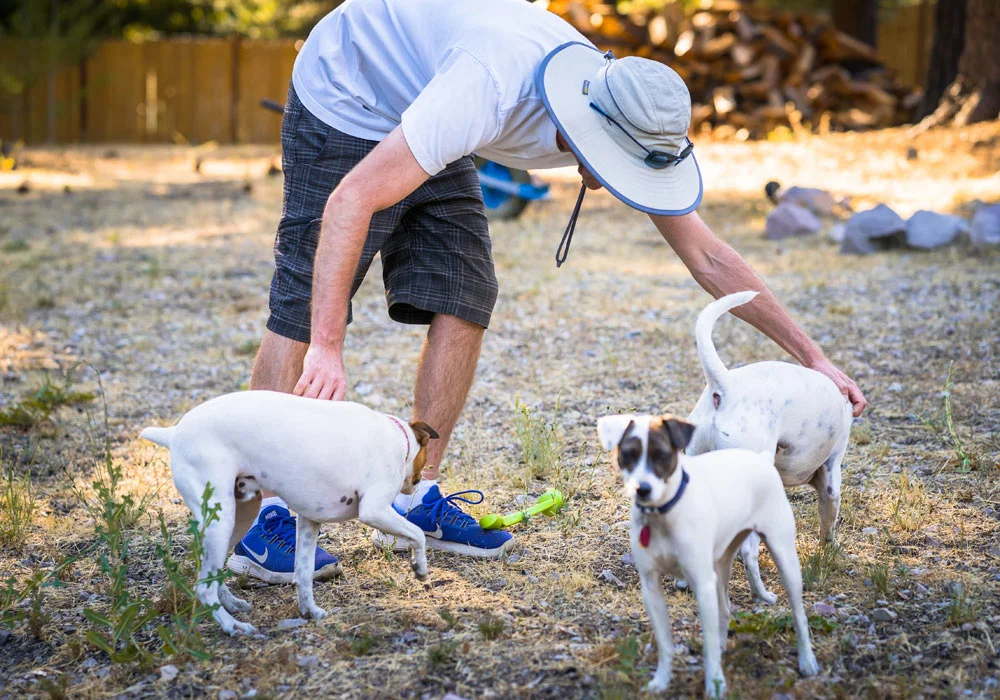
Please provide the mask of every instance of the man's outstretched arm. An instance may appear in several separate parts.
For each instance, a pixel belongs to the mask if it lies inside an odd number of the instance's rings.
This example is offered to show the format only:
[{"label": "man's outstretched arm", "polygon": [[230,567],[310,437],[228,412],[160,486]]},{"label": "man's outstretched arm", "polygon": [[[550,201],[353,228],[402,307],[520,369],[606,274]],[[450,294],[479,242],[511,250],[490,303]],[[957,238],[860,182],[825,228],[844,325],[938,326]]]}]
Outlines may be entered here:
[{"label": "man's outstretched arm", "polygon": [[791,317],[755,271],[735,250],[715,236],[695,212],[681,216],[649,215],[663,237],[685,264],[694,278],[702,287],[716,298],[739,291],[752,290],[761,292],[752,302],[734,309],[733,313],[758,329],[787,351],[804,366],[816,370],[829,377],[852,404],[854,415],[859,417],[868,403],[854,381],[829,361],[819,347]]},{"label": "man's outstretched arm", "polygon": [[311,326],[311,341],[303,362],[303,373],[292,393],[313,398],[342,400],[347,390],[342,358],[350,290],[373,214],[400,202],[427,180],[428,175],[417,162],[406,142],[401,129],[397,127],[347,174],[331,194],[324,209],[319,242],[314,262]]}]

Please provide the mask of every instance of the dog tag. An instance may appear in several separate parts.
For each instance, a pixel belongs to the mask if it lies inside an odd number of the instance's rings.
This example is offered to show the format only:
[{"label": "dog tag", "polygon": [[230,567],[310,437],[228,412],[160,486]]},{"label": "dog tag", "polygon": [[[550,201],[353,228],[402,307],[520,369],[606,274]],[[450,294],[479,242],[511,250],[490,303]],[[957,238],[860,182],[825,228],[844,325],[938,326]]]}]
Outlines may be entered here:
[{"label": "dog tag", "polygon": [[649,546],[650,538],[650,529],[648,524],[641,529],[639,536],[639,540],[640,544],[643,548],[647,548]]}]

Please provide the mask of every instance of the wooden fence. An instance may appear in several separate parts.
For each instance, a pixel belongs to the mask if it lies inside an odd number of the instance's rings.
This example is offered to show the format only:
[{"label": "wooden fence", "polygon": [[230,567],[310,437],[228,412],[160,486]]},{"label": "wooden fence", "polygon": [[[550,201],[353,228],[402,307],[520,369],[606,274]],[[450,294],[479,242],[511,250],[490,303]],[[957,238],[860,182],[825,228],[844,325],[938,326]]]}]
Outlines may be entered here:
[{"label": "wooden fence", "polygon": [[[120,142],[143,143],[276,143],[280,136],[280,116],[259,107],[261,98],[284,102],[299,42],[294,40],[267,41],[215,38],[181,38],[149,42],[105,41],[84,60],[49,77],[41,74],[23,94],[13,98],[0,94],[0,139],[24,139],[26,143]],[[881,57],[905,82],[920,84],[926,71],[933,31],[933,5],[927,2],[890,9],[880,20],[878,43]],[[44,50],[23,44],[0,46],[0,63],[27,65],[45,62]]]}]

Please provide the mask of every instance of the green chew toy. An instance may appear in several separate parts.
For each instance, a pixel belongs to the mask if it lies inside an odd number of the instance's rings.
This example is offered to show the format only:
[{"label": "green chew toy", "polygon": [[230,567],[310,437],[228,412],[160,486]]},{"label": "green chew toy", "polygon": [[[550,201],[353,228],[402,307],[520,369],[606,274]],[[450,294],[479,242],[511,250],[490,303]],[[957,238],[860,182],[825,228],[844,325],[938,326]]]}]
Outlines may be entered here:
[{"label": "green chew toy", "polygon": [[482,517],[479,521],[480,527],[486,530],[503,529],[519,523],[535,515],[540,514],[551,516],[555,515],[561,508],[564,502],[562,493],[555,489],[549,489],[540,496],[536,504],[521,511],[512,512],[506,515],[490,514]]}]

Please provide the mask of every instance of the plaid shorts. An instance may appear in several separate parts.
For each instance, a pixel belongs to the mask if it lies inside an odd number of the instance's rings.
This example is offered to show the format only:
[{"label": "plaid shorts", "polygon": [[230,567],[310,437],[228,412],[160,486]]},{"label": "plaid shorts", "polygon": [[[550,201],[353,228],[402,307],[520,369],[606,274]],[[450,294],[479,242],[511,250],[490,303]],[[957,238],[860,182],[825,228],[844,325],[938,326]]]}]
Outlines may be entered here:
[{"label": "plaid shorts", "polygon": [[[377,253],[381,253],[384,284],[389,316],[397,322],[427,325],[436,313],[453,315],[487,328],[498,292],[485,211],[480,186],[471,156],[451,164],[398,204],[373,216],[350,294],[353,299]],[[283,210],[274,245],[275,269],[270,288],[268,330],[299,342],[309,343],[313,263],[319,237],[322,215],[330,194],[344,176],[376,146],[377,142],[353,137],[324,124],[303,106],[290,86],[282,126],[282,158],[284,175]],[[349,305],[348,324],[353,319]]]}]

